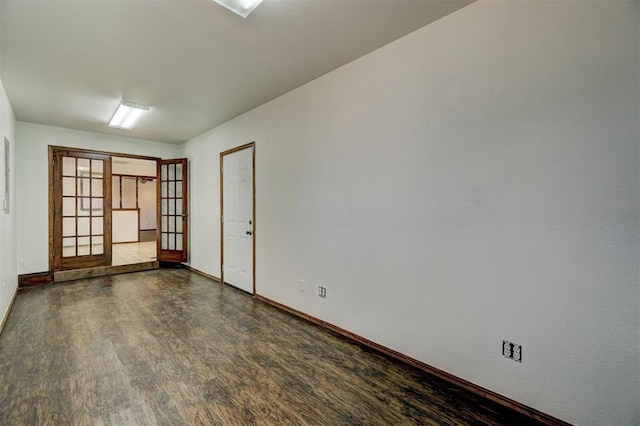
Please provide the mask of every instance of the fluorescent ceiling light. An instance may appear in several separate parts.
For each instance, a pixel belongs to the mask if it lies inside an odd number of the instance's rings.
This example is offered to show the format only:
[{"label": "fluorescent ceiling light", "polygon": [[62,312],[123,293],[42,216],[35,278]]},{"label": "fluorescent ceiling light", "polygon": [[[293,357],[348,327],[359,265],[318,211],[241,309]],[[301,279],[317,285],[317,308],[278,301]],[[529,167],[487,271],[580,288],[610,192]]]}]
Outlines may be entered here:
[{"label": "fluorescent ceiling light", "polygon": [[245,18],[264,0],[212,0],[244,18]]},{"label": "fluorescent ceiling light", "polygon": [[149,106],[140,105],[125,101],[122,101],[112,118],[109,124],[109,127],[119,128],[127,130],[131,130],[149,110]]}]

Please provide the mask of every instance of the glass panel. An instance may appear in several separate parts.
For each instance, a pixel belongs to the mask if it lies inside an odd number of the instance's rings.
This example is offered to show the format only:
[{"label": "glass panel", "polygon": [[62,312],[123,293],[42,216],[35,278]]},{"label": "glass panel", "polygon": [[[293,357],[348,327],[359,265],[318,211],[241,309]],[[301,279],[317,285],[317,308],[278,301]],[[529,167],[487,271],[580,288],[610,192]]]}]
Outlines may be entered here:
[{"label": "glass panel", "polygon": [[175,197],[175,182],[169,182],[169,186],[168,195],[170,197]]},{"label": "glass panel", "polygon": [[103,175],[103,169],[104,165],[103,164],[103,160],[91,160],[91,165],[92,167],[91,172],[91,176],[101,178]]},{"label": "glass panel", "polygon": [[100,235],[104,234],[103,227],[104,226],[103,217],[93,217],[92,220],[92,227],[91,232],[93,236]]},{"label": "glass panel", "polygon": [[80,256],[86,255],[90,255],[90,238],[88,237],[78,237],[78,251],[77,255]]},{"label": "glass panel", "polygon": [[174,195],[178,198],[181,198],[183,195],[182,181],[178,181],[176,184],[176,195]]},{"label": "glass panel", "polygon": [[169,207],[168,214],[170,215],[174,215],[175,213],[175,199],[169,199],[168,202]]},{"label": "glass panel", "polygon": [[63,237],[68,237],[77,235],[76,234],[76,219],[74,218],[63,218]]},{"label": "glass panel", "polygon": [[169,225],[169,232],[175,232],[175,220],[176,220],[175,216],[170,216],[168,221]]},{"label": "glass panel", "polygon": [[76,176],[76,165],[75,158],[71,157],[63,157],[63,175],[66,176]]},{"label": "glass panel", "polygon": [[180,251],[183,249],[182,246],[182,234],[177,234],[176,237],[176,250]]},{"label": "glass panel", "polygon": [[63,238],[63,257],[74,257],[76,254],[76,239],[77,238],[74,237],[70,238]]},{"label": "glass panel", "polygon": [[181,180],[182,178],[182,164],[176,164],[176,180]]},{"label": "glass panel", "polygon": [[167,179],[167,166],[166,164],[161,166],[161,180],[166,181]]},{"label": "glass panel", "polygon": [[91,183],[92,185],[92,196],[102,197],[103,195],[103,179],[92,179]]},{"label": "glass panel", "polygon": [[88,217],[79,217],[78,220],[78,228],[77,235],[80,236],[85,236],[90,235],[90,228],[89,230],[90,218]]},{"label": "glass panel", "polygon": [[162,201],[161,199],[161,214],[164,215],[168,214],[168,201],[167,199],[163,199]]},{"label": "glass panel", "polygon": [[79,180],[78,193],[79,196],[85,196],[87,197],[91,195],[90,192],[90,179],[88,178],[80,178],[82,179],[77,179]]},{"label": "glass panel", "polygon": [[175,250],[175,234],[169,234],[169,250]]},{"label": "glass panel", "polygon": [[161,197],[167,197],[167,182],[161,182]]},{"label": "glass panel", "polygon": [[91,248],[92,254],[96,255],[103,254],[104,250],[103,241],[103,237],[101,236],[97,236],[99,237],[92,237],[91,242],[92,246]]},{"label": "glass panel", "polygon": [[174,164],[170,164],[169,167],[168,180],[175,180],[175,166]]},{"label": "glass panel", "polygon": [[89,176],[90,170],[90,160],[88,159],[82,158],[78,158],[77,165],[77,175],[80,176]]},{"label": "glass panel", "polygon": [[62,180],[62,186],[63,196],[75,196],[76,194],[76,178],[64,177]]},{"label": "glass panel", "polygon": [[176,221],[176,232],[181,233],[183,232],[183,221],[182,217],[178,217]]},{"label": "glass panel", "polygon": [[120,208],[120,178],[117,176],[113,176],[112,179],[112,208]]},{"label": "glass panel", "polygon": [[176,215],[182,215],[183,211],[182,210],[182,199],[177,199],[175,200],[176,204]]},{"label": "glass panel", "polygon": [[168,230],[168,217],[166,216],[162,216],[161,229],[162,232],[167,232]]},{"label": "glass panel", "polygon": [[161,236],[161,249],[163,250],[167,250],[168,246],[168,242],[167,233],[162,233]]},{"label": "glass panel", "polygon": [[76,205],[76,200],[77,199],[73,198],[64,197],[63,200],[63,216],[75,216],[76,214],[75,203]]},{"label": "glass panel", "polygon": [[122,208],[136,208],[136,178],[122,178]]},{"label": "glass panel", "polygon": [[103,211],[103,198],[93,198],[91,199],[91,203],[92,215],[95,216],[103,216],[104,212]]},{"label": "glass panel", "polygon": [[90,198],[86,197],[84,198],[78,198],[77,201],[78,208],[77,211],[77,215],[80,216],[89,216],[90,210]]}]

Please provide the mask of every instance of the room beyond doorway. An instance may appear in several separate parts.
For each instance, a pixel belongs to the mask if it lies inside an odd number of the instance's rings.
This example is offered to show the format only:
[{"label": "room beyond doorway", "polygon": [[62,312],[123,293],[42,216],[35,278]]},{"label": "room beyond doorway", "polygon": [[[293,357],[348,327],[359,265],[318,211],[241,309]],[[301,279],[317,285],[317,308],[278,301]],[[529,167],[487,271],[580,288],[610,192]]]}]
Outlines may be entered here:
[{"label": "room beyond doorway", "polygon": [[157,200],[156,182],[157,176],[157,161],[114,156],[112,160],[112,215],[113,219],[112,232],[113,237],[112,260],[113,266],[143,263],[157,260],[156,236],[157,224],[156,208]]}]

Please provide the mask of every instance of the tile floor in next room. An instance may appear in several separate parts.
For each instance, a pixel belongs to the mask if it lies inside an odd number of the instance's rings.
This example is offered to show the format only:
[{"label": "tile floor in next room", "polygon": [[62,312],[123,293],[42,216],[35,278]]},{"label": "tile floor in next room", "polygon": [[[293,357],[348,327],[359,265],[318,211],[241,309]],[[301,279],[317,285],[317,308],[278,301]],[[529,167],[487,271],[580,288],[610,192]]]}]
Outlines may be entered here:
[{"label": "tile floor in next room", "polygon": [[113,266],[141,263],[157,260],[156,243],[155,241],[148,241],[150,242],[128,243],[118,243],[112,245],[112,264]]}]

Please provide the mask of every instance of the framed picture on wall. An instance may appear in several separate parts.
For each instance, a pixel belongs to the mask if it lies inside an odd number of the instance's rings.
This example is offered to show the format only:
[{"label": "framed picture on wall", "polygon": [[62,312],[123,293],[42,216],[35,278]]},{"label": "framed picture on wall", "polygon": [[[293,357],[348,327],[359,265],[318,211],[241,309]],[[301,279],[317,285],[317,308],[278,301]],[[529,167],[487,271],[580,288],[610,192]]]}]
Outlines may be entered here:
[{"label": "framed picture on wall", "polygon": [[5,136],[4,141],[4,186],[3,205],[3,209],[5,214],[10,214],[10,144],[7,138]]}]

